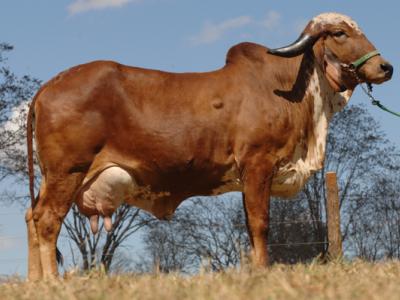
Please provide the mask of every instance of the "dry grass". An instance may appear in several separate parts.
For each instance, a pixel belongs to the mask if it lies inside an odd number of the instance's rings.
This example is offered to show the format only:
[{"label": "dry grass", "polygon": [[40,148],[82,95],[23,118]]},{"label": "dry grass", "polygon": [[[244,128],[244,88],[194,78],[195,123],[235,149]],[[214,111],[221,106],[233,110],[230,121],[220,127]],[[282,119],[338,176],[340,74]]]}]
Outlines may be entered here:
[{"label": "dry grass", "polygon": [[49,282],[27,283],[19,279],[10,279],[0,285],[0,299],[148,299],[227,299],[231,300],[240,299],[343,299],[400,299],[400,261],[377,263],[373,264],[357,261],[350,263],[337,262],[324,265],[317,264],[288,266],[284,265],[276,265],[269,270],[257,271],[229,271],[222,273],[207,273],[190,277],[175,274],[163,275],[138,275],[106,276],[99,271],[86,276],[71,276],[64,280]]}]

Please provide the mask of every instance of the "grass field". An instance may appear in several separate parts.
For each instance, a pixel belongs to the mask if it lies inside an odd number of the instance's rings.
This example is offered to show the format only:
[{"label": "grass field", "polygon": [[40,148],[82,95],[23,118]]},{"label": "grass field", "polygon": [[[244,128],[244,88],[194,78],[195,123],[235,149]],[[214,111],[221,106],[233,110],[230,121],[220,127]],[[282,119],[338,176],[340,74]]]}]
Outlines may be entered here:
[{"label": "grass field", "polygon": [[337,262],[324,265],[318,264],[288,266],[284,265],[275,265],[270,270],[254,271],[238,271],[232,270],[222,273],[205,273],[194,276],[184,276],[176,274],[107,276],[99,272],[95,272],[85,276],[74,275],[62,280],[51,282],[26,283],[22,279],[10,278],[4,281],[0,286],[0,299],[128,299],[227,299],[231,300],[240,299],[336,299],[400,299],[400,262],[396,261],[377,263],[373,264],[357,261],[350,263]]}]

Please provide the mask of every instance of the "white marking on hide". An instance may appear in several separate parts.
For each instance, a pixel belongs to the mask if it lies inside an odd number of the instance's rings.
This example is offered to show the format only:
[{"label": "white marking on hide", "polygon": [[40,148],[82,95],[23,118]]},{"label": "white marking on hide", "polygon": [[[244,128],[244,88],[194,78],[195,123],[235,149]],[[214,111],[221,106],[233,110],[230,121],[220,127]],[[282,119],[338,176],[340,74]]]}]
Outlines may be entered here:
[{"label": "white marking on hide", "polygon": [[356,22],[349,17],[345,15],[337,13],[322,13],[312,19],[313,24],[322,24],[320,25],[330,24],[334,25],[339,24],[342,22],[346,23],[357,32],[361,34],[362,32]]},{"label": "white marking on hide", "polygon": [[321,70],[317,67],[314,71],[307,89],[306,96],[311,94],[314,101],[313,125],[313,130],[309,135],[308,140],[299,142],[295,147],[294,154],[291,160],[281,165],[273,179],[272,188],[272,196],[291,197],[298,193],[303,187],[310,176],[315,172],[322,168],[324,161],[329,122],[333,114],[341,110],[348,102],[352,93],[350,90],[342,93],[335,93],[330,86]]}]

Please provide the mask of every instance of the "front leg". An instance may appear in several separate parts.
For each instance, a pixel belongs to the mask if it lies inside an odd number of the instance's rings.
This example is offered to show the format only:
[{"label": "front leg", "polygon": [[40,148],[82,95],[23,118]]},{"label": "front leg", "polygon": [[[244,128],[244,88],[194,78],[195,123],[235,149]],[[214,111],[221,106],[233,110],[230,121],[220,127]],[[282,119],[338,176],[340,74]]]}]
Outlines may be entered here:
[{"label": "front leg", "polygon": [[267,241],[269,225],[270,192],[275,162],[271,159],[267,159],[267,154],[261,155],[254,156],[254,157],[246,163],[243,167],[242,179],[244,184],[243,202],[245,211],[247,227],[251,245],[251,255],[253,266],[260,267],[265,267],[268,263],[268,256]]}]

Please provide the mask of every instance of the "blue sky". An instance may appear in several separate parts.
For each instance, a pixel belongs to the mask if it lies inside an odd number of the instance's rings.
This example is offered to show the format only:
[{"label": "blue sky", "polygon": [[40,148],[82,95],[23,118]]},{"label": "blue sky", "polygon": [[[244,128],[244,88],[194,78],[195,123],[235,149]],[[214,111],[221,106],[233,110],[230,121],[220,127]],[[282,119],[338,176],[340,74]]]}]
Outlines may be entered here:
[{"label": "blue sky", "polygon": [[[74,65],[98,59],[114,60],[125,64],[179,72],[188,71],[206,71],[221,67],[224,63],[226,53],[230,46],[242,41],[250,41],[273,47],[281,46],[293,41],[312,17],[322,12],[335,11],[350,15],[360,26],[366,35],[395,67],[394,79],[383,85],[375,88],[376,95],[384,104],[400,112],[399,78],[397,74],[400,55],[400,41],[398,32],[400,28],[399,5],[396,1],[273,1],[204,0],[200,1],[186,0],[26,0],[2,0],[0,4],[0,42],[8,42],[16,47],[9,57],[8,65],[19,75],[28,74],[46,81],[61,71]],[[0,273],[25,273],[26,253],[25,230],[23,219],[19,209],[15,207],[2,208],[0,222]],[[400,146],[400,138],[398,131],[400,120],[371,106],[359,88],[351,99],[352,103],[364,103],[379,121],[391,140]],[[1,237],[17,237],[13,240],[2,240]]]}]

